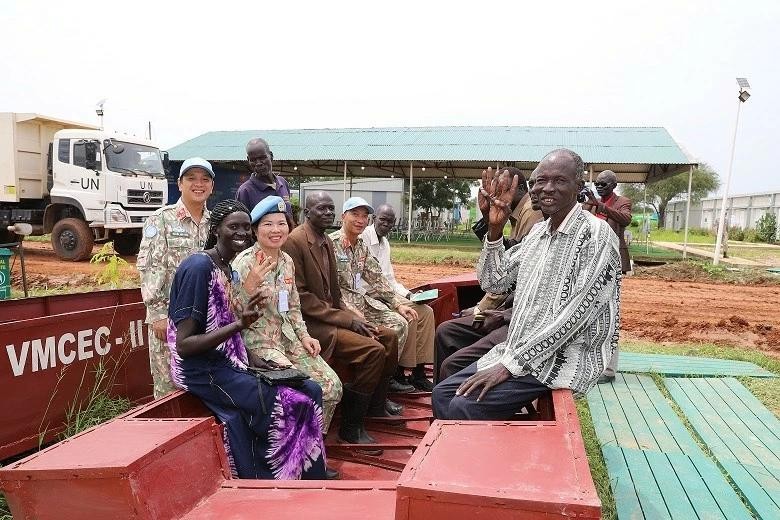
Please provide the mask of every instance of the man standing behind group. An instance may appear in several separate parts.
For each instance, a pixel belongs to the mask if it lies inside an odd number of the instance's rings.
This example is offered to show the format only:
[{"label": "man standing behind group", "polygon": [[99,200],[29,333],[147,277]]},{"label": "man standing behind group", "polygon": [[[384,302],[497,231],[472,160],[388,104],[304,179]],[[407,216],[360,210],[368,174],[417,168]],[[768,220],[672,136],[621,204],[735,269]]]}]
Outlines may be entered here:
[{"label": "man standing behind group", "polygon": [[385,381],[394,373],[398,359],[398,341],[396,335],[387,328],[374,326],[346,308],[343,303],[338,281],[337,265],[332,242],[325,232],[334,221],[335,210],[332,198],[324,192],[317,192],[306,196],[304,212],[306,221],[291,232],[283,250],[292,258],[295,268],[295,281],[300,297],[301,309],[309,334],[320,341],[322,357],[327,361],[339,360],[348,365],[352,381],[344,384],[341,406],[342,410],[339,438],[344,442],[365,444],[377,442],[365,431],[364,418],[370,412],[384,412],[385,396],[380,387],[380,381]]},{"label": "man standing behind group", "polygon": [[165,342],[168,324],[168,308],[170,288],[177,268],[188,255],[203,248],[208,234],[210,213],[206,207],[206,202],[214,188],[214,174],[211,164],[203,158],[191,158],[184,161],[180,169],[178,185],[182,197],[174,204],[158,209],[145,222],[142,240],[137,258],[137,266],[141,279],[141,294],[147,309],[146,319],[149,329],[149,351],[154,397],[159,398],[176,389],[170,376],[170,352]]},{"label": "man standing behind group", "polygon": [[[386,237],[393,227],[396,219],[393,207],[388,204],[382,204],[376,210],[374,224],[369,226],[361,233],[361,237],[374,257],[378,260],[383,274],[397,295],[404,300],[417,314],[418,318],[409,322],[407,343],[399,349],[401,353],[395,379],[399,383],[403,384],[408,383],[422,391],[431,391],[433,387],[431,382],[425,375],[425,364],[433,363],[433,346],[435,322],[433,310],[427,305],[410,302],[412,296],[411,292],[396,279],[391,261],[390,244]],[[404,373],[405,368],[411,369],[411,374],[408,381]]]},{"label": "man standing behind group", "polygon": [[250,178],[239,187],[236,193],[236,199],[243,203],[248,208],[252,209],[262,200],[269,196],[275,195],[280,197],[285,201],[286,212],[291,218],[295,219],[291,209],[289,185],[284,177],[275,174],[272,169],[273,163],[273,154],[267,142],[261,138],[253,138],[246,145],[247,160],[251,174]]},{"label": "man standing behind group", "polygon": [[[587,201],[583,203],[583,209],[606,221],[618,237],[620,246],[621,270],[623,274],[631,270],[631,263],[629,251],[625,239],[625,228],[631,223],[632,215],[632,200],[614,193],[617,183],[616,174],[610,170],[604,170],[598,175],[594,184],[601,200],[596,199],[595,195],[590,190],[586,190]],[[616,350],[605,370],[603,376],[599,379],[599,383],[607,383],[614,380],[618,362],[618,350]]]},{"label": "man standing behind group", "polygon": [[432,400],[435,416],[440,419],[508,419],[524,405],[551,389],[565,387],[583,395],[591,388],[616,348],[619,330],[620,261],[617,238],[607,224],[582,209],[577,203],[578,183],[583,170],[582,158],[571,150],[559,149],[547,154],[536,168],[533,192],[538,195],[542,210],[549,218],[545,225],[535,226],[522,242],[508,251],[504,249],[502,232],[510,211],[509,206],[518,181],[507,176],[494,177],[490,171],[484,173],[479,196],[490,198],[489,231],[478,264],[478,273],[482,289],[501,294],[513,283],[517,284],[512,316],[506,341],[498,344],[476,362],[438,384],[434,390]]}]

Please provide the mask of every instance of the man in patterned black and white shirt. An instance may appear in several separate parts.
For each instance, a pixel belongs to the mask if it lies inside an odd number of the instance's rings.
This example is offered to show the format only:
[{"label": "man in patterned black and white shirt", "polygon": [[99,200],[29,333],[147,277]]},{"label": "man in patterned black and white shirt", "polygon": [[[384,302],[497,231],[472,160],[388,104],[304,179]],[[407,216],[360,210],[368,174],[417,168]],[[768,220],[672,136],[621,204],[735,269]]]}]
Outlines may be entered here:
[{"label": "man in patterned black and white shirt", "polygon": [[508,419],[524,405],[551,389],[566,388],[584,394],[595,384],[616,348],[619,328],[619,303],[621,268],[618,239],[607,223],[582,210],[576,199],[583,166],[582,158],[571,150],[561,149],[546,154],[534,172],[535,182],[531,188],[548,220],[535,225],[522,242],[505,252],[502,233],[510,212],[510,204],[519,179],[506,173],[495,175],[490,169],[484,173],[479,196],[490,199],[489,229],[477,268],[482,289],[499,294],[516,282],[513,312],[506,341],[498,344],[475,363],[446,379],[435,387],[432,398],[435,417],[442,419]]}]

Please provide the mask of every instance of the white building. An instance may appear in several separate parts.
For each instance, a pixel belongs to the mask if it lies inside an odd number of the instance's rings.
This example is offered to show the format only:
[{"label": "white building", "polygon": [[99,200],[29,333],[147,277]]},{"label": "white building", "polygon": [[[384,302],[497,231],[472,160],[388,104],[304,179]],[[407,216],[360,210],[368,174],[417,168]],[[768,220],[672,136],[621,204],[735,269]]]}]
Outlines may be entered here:
[{"label": "white building", "polygon": [[[757,221],[766,213],[773,213],[780,220],[780,191],[735,195],[728,197],[726,205],[726,227],[735,227],[745,229],[754,229]],[[690,210],[690,228],[701,228],[716,231],[717,229],[722,201],[722,197],[707,197],[696,203],[692,203]],[[665,229],[683,230],[685,224],[686,200],[676,200],[669,203],[666,210]]]},{"label": "white building", "polygon": [[[398,225],[406,223],[408,215],[408,209],[405,202],[408,197],[408,185],[403,178],[350,178],[345,184],[343,180],[315,181],[301,184],[300,191],[300,199],[302,208],[308,194],[319,191],[324,191],[332,197],[336,210],[336,224],[341,222],[341,210],[344,200],[354,196],[362,197],[375,208],[382,204],[390,204],[395,210]],[[449,209],[442,209],[440,215],[434,215],[439,222],[449,222],[453,220],[453,211]],[[414,224],[418,220],[423,209],[413,208],[412,215]],[[468,218],[467,209],[462,209],[461,218]]]}]

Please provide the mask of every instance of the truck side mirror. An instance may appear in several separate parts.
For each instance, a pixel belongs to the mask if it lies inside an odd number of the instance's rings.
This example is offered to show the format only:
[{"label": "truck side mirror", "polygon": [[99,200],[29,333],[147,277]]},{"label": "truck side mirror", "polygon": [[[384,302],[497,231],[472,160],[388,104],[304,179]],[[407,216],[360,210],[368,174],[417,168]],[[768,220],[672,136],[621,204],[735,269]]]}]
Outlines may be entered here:
[{"label": "truck side mirror", "polygon": [[170,166],[169,153],[166,151],[162,151],[162,162],[164,171],[167,173],[169,172]]},{"label": "truck side mirror", "polygon": [[85,167],[86,169],[98,171],[97,166],[97,144],[93,141],[86,141],[85,144]]}]

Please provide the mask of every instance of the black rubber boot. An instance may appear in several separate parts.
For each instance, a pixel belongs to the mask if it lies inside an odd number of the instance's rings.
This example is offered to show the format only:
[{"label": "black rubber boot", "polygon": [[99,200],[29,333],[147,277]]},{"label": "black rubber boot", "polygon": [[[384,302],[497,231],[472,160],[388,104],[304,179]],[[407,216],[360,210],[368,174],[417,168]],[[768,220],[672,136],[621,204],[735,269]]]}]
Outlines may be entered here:
[{"label": "black rubber boot", "polygon": [[390,402],[387,399],[388,389],[390,385],[390,378],[381,381],[373,393],[368,410],[367,415],[371,417],[388,417],[396,415],[401,415],[403,408],[402,406],[396,403]]},{"label": "black rubber boot", "polygon": [[[375,439],[369,435],[364,426],[364,420],[371,396],[345,388],[341,402],[341,422],[339,432],[339,441],[354,444],[364,444],[368,445],[376,443]],[[380,449],[371,449],[369,445],[365,449],[361,449],[360,452],[370,455],[381,455],[384,451]]]}]

